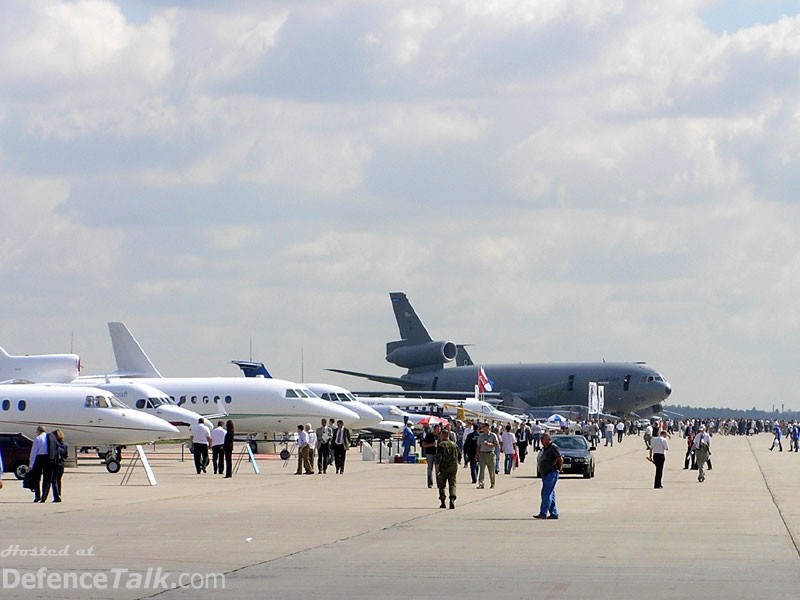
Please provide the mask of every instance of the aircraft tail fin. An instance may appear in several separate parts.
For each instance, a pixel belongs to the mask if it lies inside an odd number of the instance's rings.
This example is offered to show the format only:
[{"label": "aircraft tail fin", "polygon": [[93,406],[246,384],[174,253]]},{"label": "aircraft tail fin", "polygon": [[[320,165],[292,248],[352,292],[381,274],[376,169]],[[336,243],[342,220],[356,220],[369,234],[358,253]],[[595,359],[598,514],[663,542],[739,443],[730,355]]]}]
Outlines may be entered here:
[{"label": "aircraft tail fin", "polygon": [[456,344],[457,352],[456,356],[455,361],[456,366],[470,366],[475,365],[471,358],[466,349],[464,344]]},{"label": "aircraft tail fin", "polygon": [[257,377],[272,378],[272,375],[268,371],[263,363],[233,360],[231,362],[239,367],[242,371],[245,377]]},{"label": "aircraft tail fin", "polygon": [[428,332],[403,292],[391,292],[390,296],[401,339],[396,341],[388,342],[386,346],[386,360],[398,366],[407,368],[409,374],[438,370],[442,368],[444,364],[455,360],[457,353],[457,348],[455,343],[448,341],[433,341]]},{"label": "aircraft tail fin", "polygon": [[432,339],[422,322],[411,305],[405,293],[401,292],[391,292],[390,296],[401,339],[411,344],[421,344],[431,342]]},{"label": "aircraft tail fin", "polygon": [[118,370],[116,374],[131,377],[152,377],[161,378],[161,375],[123,322],[109,322],[108,326]]}]

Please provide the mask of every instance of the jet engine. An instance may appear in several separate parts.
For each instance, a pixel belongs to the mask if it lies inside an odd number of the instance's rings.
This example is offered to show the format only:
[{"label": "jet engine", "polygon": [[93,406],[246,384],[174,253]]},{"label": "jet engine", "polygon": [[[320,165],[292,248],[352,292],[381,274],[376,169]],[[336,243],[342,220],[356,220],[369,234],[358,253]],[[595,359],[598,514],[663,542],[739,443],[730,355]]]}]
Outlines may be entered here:
[{"label": "jet engine", "polygon": [[433,341],[422,344],[407,345],[407,341],[403,340],[398,342],[390,342],[387,346],[386,360],[398,366],[409,369],[429,366],[434,367],[453,361],[458,351],[456,344],[450,341]]}]

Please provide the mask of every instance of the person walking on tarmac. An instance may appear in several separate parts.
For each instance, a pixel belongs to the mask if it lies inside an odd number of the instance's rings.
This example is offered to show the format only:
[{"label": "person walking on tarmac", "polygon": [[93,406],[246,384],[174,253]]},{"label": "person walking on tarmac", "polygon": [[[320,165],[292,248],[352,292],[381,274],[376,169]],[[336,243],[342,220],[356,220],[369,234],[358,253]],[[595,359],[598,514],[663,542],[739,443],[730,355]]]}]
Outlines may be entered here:
[{"label": "person walking on tarmac", "polygon": [[543,449],[538,456],[538,470],[542,479],[541,503],[539,512],[532,517],[536,519],[559,519],[559,514],[556,506],[555,487],[563,466],[563,459],[559,449],[552,441],[548,433],[543,433],[541,441]]},{"label": "person walking on tarmac", "polygon": [[461,458],[461,453],[456,443],[450,439],[449,434],[446,430],[441,430],[439,434],[439,442],[436,448],[436,453],[434,458],[437,484],[439,490],[440,508],[445,508],[445,488],[449,486],[449,509],[455,509],[455,501],[457,497],[457,491],[456,482],[458,469]]}]

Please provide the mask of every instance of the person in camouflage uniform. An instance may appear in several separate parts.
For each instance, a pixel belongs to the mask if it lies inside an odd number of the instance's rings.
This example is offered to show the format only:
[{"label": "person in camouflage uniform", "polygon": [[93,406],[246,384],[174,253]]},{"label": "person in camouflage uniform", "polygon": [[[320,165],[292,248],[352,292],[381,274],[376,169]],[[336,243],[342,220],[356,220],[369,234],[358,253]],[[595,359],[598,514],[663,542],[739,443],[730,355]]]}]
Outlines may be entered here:
[{"label": "person in camouflage uniform", "polygon": [[456,480],[458,469],[461,459],[461,454],[456,443],[450,439],[449,434],[445,429],[440,432],[439,443],[436,450],[435,464],[437,483],[439,490],[440,508],[446,508],[445,501],[445,486],[449,484],[449,508],[454,510],[456,497]]}]

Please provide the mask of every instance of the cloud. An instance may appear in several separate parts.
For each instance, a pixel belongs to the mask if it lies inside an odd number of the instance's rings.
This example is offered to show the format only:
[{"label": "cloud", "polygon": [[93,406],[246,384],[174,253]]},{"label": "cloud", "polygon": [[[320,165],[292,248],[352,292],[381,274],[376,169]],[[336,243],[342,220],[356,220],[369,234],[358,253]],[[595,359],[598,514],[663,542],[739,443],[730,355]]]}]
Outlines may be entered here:
[{"label": "cloud", "polygon": [[[648,360],[674,382],[676,402],[745,405],[790,386],[796,332],[798,184],[798,14],[722,33],[709,29],[705,12],[715,3],[690,0],[661,4],[614,1],[366,2],[212,3],[124,5],[106,0],[8,2],[0,33],[0,178],[5,213],[1,271],[10,283],[2,297],[9,348],[20,351],[63,351],[67,332],[74,327],[85,364],[102,368],[111,361],[104,320],[126,320],[166,374],[235,374],[225,361],[245,353],[251,335],[279,374],[300,378],[299,347],[303,344],[307,378],[325,379],[324,366],[395,372],[383,359],[384,342],[396,336],[385,292],[406,290],[435,335],[478,344],[473,355],[483,361]],[[762,378],[743,378],[749,364]]]}]

